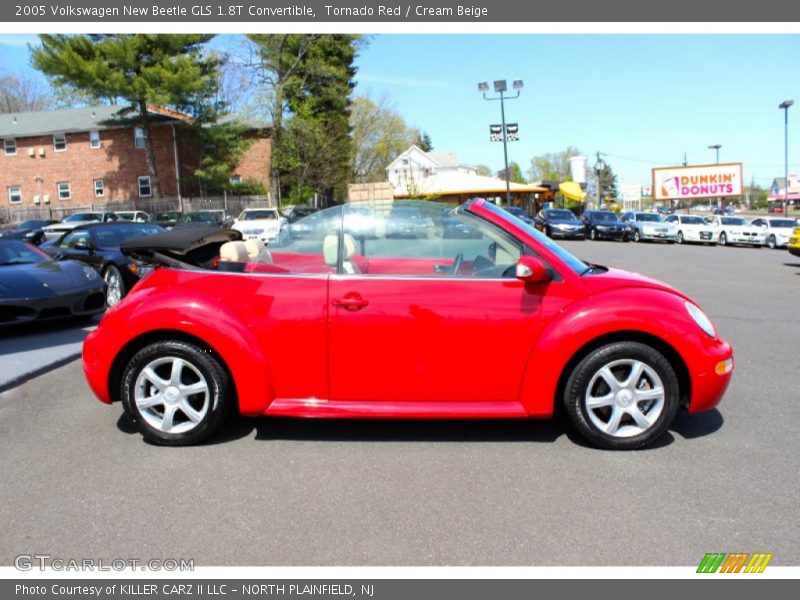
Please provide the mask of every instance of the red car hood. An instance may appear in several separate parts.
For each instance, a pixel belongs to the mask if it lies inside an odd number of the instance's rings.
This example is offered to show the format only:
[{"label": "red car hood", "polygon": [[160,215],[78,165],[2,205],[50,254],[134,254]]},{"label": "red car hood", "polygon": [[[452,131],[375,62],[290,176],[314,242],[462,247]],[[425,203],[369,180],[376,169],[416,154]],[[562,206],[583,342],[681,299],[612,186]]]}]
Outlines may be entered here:
[{"label": "red car hood", "polygon": [[655,279],[644,276],[640,274],[612,268],[608,268],[607,270],[585,275],[581,278],[586,283],[593,293],[600,293],[614,289],[635,287],[642,288],[658,289],[672,293],[693,302],[689,297],[675,288]]}]

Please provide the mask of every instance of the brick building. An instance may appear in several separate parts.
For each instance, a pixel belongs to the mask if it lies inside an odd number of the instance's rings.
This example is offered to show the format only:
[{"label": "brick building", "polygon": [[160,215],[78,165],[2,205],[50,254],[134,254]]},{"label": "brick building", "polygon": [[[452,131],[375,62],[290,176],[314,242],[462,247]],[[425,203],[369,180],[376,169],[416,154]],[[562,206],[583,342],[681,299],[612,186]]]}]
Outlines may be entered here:
[{"label": "brick building", "polygon": [[[103,203],[139,200],[145,210],[153,191],[147,167],[142,130],[136,124],[135,115],[122,113],[120,106],[97,106],[89,108],[0,114],[0,194],[0,205],[10,208],[50,207],[65,209]],[[186,140],[181,125],[188,120],[187,116],[171,110],[152,107],[150,133],[162,195],[166,197],[192,197],[200,194],[193,174],[200,153]],[[268,189],[271,143],[268,129],[252,125],[246,134],[254,139],[232,177],[233,181],[256,180]]]}]

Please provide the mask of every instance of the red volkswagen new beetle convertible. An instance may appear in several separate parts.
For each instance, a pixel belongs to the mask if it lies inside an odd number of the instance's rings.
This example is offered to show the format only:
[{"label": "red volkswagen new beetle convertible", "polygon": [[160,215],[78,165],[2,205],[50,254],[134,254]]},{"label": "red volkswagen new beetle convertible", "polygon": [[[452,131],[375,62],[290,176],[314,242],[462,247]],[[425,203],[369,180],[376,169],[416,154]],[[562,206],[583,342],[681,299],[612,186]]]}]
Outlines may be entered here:
[{"label": "red volkswagen new beetle convertible", "polygon": [[364,212],[347,204],[315,213],[282,230],[276,241],[265,248],[259,240],[242,240],[238,231],[213,229],[177,230],[128,243],[125,252],[136,259],[163,265],[139,283],[124,300],[109,310],[84,345],[83,361],[88,383],[103,403],[119,400],[147,440],[164,445],[195,444],[213,436],[233,409],[244,415],[344,418],[549,418],[562,407],[577,430],[594,445],[614,449],[641,448],[665,433],[680,406],[692,413],[714,408],[724,394],[733,370],[732,348],[719,338],[709,318],[691,299],[671,287],[639,275],[582,262],[526,224],[488,202],[476,199],[449,212],[432,203],[408,203],[416,210],[397,210],[403,203],[371,204],[371,227],[363,227]]}]

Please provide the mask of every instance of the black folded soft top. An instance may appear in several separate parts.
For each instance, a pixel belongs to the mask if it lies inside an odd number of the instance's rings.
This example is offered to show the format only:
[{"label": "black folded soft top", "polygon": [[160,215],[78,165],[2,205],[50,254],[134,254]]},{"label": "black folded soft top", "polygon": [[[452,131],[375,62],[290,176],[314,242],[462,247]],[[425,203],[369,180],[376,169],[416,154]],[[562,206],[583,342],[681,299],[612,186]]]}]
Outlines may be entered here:
[{"label": "black folded soft top", "polygon": [[218,256],[220,246],[229,241],[242,240],[241,232],[231,229],[221,229],[216,226],[190,226],[176,228],[170,231],[128,240],[121,245],[122,253],[136,260],[148,262],[156,262],[174,267],[194,266],[208,269],[209,262]]}]

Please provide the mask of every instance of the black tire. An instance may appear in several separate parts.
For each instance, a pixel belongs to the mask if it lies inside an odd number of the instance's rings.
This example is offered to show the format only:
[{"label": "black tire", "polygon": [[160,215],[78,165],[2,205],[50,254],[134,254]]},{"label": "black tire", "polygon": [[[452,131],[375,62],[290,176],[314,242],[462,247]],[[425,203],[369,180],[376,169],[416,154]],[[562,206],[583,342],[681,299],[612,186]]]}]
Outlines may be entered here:
[{"label": "black tire", "polygon": [[552,231],[550,227],[548,225],[545,229],[545,233],[546,237],[551,238],[552,238]]},{"label": "black tire", "polygon": [[589,236],[590,240],[595,241],[597,238],[597,234],[595,229],[593,228],[591,228],[589,232]]},{"label": "black tire", "polygon": [[767,241],[767,245],[770,249],[774,249],[777,247],[777,243],[776,239],[774,235],[770,235]]},{"label": "black tire", "polygon": [[[123,372],[120,387],[120,394],[125,410],[135,423],[145,440],[158,445],[171,446],[185,446],[200,443],[212,436],[222,425],[231,409],[231,379],[213,352],[187,342],[172,340],[150,344],[139,351],[130,359]],[[207,385],[207,392],[189,394],[189,408],[203,416],[192,425],[188,413],[181,408],[185,396],[180,393],[181,399],[173,413],[177,418],[177,412],[181,411],[182,418],[174,425],[179,431],[169,432],[152,424],[159,418],[158,408],[154,407],[143,413],[136,400],[136,393],[147,396],[146,391],[158,388],[142,373],[149,365],[166,384],[166,371],[160,366],[153,368],[153,364],[161,360],[166,361],[178,359],[191,367],[186,375],[182,371],[178,376],[184,380],[178,383],[184,386],[196,385],[203,380]],[[168,399],[161,403],[161,418],[165,421]],[[164,390],[160,390],[156,395],[166,394],[168,389],[176,387],[170,379]],[[163,367],[173,368],[168,362]],[[176,420],[170,417],[170,424]],[[188,426],[188,430],[180,429]]]},{"label": "black tire", "polygon": [[[127,292],[125,282],[119,269],[113,265],[109,265],[104,269],[102,274],[103,278],[106,283],[106,288],[105,297],[107,306],[111,307],[124,298]],[[114,289],[114,286],[118,286],[118,299],[116,296],[117,294]],[[117,283],[112,283],[113,280]]]},{"label": "black tire", "polygon": [[[573,370],[566,383],[563,401],[570,420],[579,433],[592,444],[605,449],[624,450],[643,448],[662,436],[674,419],[679,405],[679,384],[673,368],[667,359],[652,347],[638,342],[615,342],[602,347],[584,357]],[[594,393],[606,380],[598,376],[602,368],[610,365],[615,374],[620,373],[625,377],[626,362],[645,365],[646,371],[631,385],[644,394],[649,389],[640,387],[645,383],[650,383],[650,389],[663,389],[663,400],[654,400],[648,405],[649,400],[635,400],[635,392],[614,400],[610,405],[591,409],[586,406],[587,396]],[[645,417],[658,408],[655,420],[638,434],[627,435],[641,428],[627,410],[634,407]],[[604,414],[608,414],[609,425],[614,418],[613,410],[622,414],[617,421],[617,436],[600,429],[598,422],[602,424]],[[619,408],[619,402],[628,402],[628,408]]]},{"label": "black tire", "polygon": [[725,232],[722,232],[719,237],[719,245],[724,246],[728,245],[727,244],[727,237]]},{"label": "black tire", "polygon": [[678,244],[683,244],[684,242],[684,237],[682,232],[680,230],[677,235],[677,240],[676,240]]},{"label": "black tire", "polygon": [[638,229],[635,229],[634,231],[633,238],[634,242],[636,242],[638,243],[642,241],[641,239],[641,235]]}]

